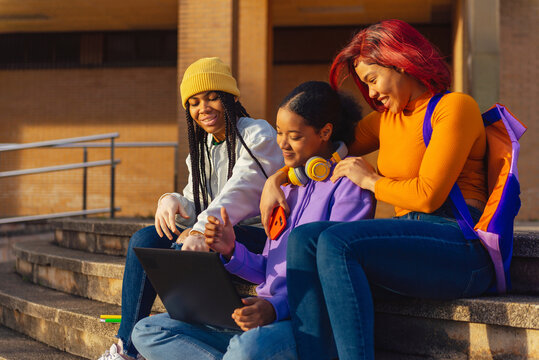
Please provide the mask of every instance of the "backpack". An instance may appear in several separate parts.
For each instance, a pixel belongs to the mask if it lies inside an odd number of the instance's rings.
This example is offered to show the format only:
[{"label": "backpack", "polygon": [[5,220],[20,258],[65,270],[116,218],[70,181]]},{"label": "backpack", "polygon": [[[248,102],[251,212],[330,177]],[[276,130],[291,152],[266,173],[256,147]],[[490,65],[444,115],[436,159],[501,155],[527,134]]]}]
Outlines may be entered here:
[{"label": "backpack", "polygon": [[[520,189],[518,177],[517,161],[520,147],[518,141],[527,128],[517,119],[502,104],[496,104],[482,115],[486,133],[487,147],[486,162],[488,182],[488,200],[480,219],[475,226],[462,194],[456,182],[451,190],[449,196],[454,215],[466,239],[479,239],[488,252],[493,263],[496,277],[495,289],[490,289],[489,292],[496,290],[500,294],[511,288],[509,270],[513,249],[513,232],[514,220],[520,208]],[[432,134],[431,117],[435,108],[439,101],[448,92],[436,94],[429,101],[423,124],[423,138],[427,147]]]}]

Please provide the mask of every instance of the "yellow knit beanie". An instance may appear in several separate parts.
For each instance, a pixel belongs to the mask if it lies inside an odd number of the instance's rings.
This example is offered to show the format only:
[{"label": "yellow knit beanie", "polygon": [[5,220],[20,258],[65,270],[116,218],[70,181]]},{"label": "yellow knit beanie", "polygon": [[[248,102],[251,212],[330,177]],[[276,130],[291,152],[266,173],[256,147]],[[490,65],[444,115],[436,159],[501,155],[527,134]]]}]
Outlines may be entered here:
[{"label": "yellow knit beanie", "polygon": [[236,80],[232,75],[229,66],[222,62],[221,58],[215,57],[209,58],[201,58],[190,65],[185,72],[180,87],[181,98],[183,107],[186,108],[186,103],[190,97],[201,92],[210,91],[221,91],[229,93],[236,96],[240,95]]}]

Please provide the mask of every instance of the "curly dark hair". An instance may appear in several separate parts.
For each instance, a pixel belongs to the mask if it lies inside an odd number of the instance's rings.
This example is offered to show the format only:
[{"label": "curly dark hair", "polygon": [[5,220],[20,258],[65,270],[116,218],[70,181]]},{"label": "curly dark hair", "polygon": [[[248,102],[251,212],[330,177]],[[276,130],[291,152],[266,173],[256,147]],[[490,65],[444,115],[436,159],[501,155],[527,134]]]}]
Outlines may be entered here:
[{"label": "curly dark hair", "polygon": [[333,131],[331,137],[331,142],[342,141],[349,146],[354,139],[354,130],[357,123],[362,117],[361,109],[358,103],[349,95],[339,91],[334,90],[328,83],[320,81],[309,81],[299,85],[295,88],[284,98],[279,107],[287,109],[303,117],[308,125],[313,127],[317,130],[322,129],[326,123],[331,123],[333,126]]}]

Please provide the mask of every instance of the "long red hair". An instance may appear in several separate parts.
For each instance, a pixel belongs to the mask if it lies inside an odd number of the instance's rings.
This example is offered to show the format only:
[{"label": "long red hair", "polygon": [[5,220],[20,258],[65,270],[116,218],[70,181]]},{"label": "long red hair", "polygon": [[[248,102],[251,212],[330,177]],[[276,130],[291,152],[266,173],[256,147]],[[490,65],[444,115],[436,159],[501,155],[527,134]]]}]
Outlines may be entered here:
[{"label": "long red hair", "polygon": [[355,65],[359,60],[369,64],[374,64],[395,69],[403,69],[405,73],[415,78],[427,87],[433,94],[447,90],[451,83],[451,74],[448,66],[438,49],[408,23],[400,20],[386,20],[368,27],[358,32],[352,39],[338,54],[334,60],[330,70],[330,84],[335,89],[339,88],[343,71],[347,71],[346,77],[350,74],[367,102],[375,109],[379,110],[383,109],[382,105],[370,98],[368,88],[359,78],[355,71]]}]

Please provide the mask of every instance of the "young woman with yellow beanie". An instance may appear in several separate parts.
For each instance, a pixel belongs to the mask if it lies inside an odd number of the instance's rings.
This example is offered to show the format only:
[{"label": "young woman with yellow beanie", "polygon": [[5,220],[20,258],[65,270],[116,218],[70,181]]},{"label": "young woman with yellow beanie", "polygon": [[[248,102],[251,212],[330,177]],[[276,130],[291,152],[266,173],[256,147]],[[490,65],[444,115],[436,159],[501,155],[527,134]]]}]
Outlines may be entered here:
[{"label": "young woman with yellow beanie", "polygon": [[335,182],[330,181],[331,174],[337,163],[347,156],[347,146],[353,139],[355,123],[361,116],[360,109],[354,99],[336,91],[326,82],[310,81],[299,85],[286,96],[279,107],[276,120],[277,140],[282,150],[285,163],[293,174],[291,183],[281,188],[290,211],[283,228],[266,239],[266,245],[262,254],[253,254],[243,244],[238,243],[227,215],[230,209],[222,207],[221,219],[210,217],[205,232],[206,242],[212,250],[219,253],[225,268],[230,273],[257,284],[256,296],[242,299],[243,305],[234,310],[230,315],[240,329],[226,329],[203,324],[193,324],[173,319],[166,313],[142,319],[135,325],[132,336],[134,344],[147,359],[158,360],[256,360],[297,360],[295,341],[292,330],[291,313],[288,303],[287,276],[287,248],[289,234],[294,229],[314,221],[333,222],[355,221],[374,216],[374,203],[372,193],[363,190],[347,178],[342,178]]},{"label": "young woman with yellow beanie", "polygon": [[126,258],[122,290],[122,320],[117,336],[120,340],[102,355],[98,360],[120,360],[140,357],[131,340],[131,333],[136,322],[150,313],[156,294],[133,251],[133,247],[168,248],[196,251],[209,251],[203,235],[208,216],[220,218],[221,206],[229,209],[229,218],[234,227],[236,238],[252,251],[259,253],[263,251],[265,234],[263,229],[237,224],[241,221],[259,214],[259,200],[267,175],[273,173],[283,166],[282,154],[276,140],[276,132],[267,121],[252,119],[238,100],[240,92],[228,66],[217,57],[198,59],[186,69],[180,87],[182,104],[186,111],[186,115],[190,153],[186,160],[189,172],[188,184],[181,193],[166,193],[160,197],[155,217],[155,225],[140,230],[131,237]]}]

